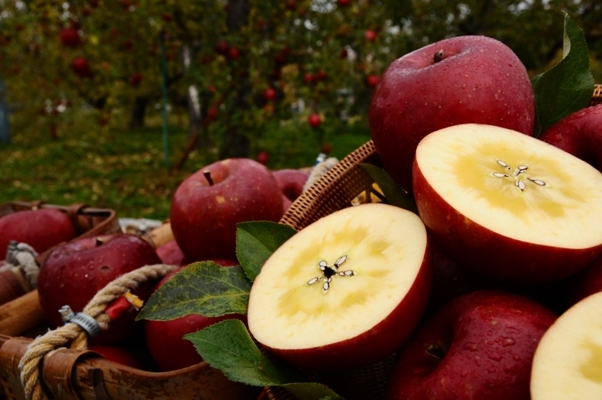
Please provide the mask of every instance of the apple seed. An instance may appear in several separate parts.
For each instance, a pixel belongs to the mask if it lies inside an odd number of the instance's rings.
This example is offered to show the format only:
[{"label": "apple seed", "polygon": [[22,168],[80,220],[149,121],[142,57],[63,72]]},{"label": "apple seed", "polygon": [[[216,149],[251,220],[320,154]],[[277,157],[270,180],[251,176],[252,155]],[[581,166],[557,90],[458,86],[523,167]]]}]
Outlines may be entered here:
[{"label": "apple seed", "polygon": [[338,271],[339,267],[347,260],[348,255],[343,255],[336,260],[332,268],[328,266],[327,262],[325,260],[321,260],[318,264],[319,269],[323,272],[323,276],[314,277],[307,282],[308,285],[312,285],[323,279],[325,280],[322,286],[323,292],[327,292],[330,288],[330,285],[334,276],[350,277],[355,275],[354,270]]},{"label": "apple seed", "polygon": [[[514,184],[522,193],[526,188],[525,182],[521,179],[521,175],[525,174],[529,167],[525,164],[520,165],[512,171],[512,167],[502,160],[497,159],[496,163],[505,169],[513,173],[510,175],[500,172],[492,172],[491,176],[498,178],[505,178],[510,177],[514,178]],[[546,186],[546,182],[537,178],[527,177],[527,180],[534,183],[539,186]]]}]

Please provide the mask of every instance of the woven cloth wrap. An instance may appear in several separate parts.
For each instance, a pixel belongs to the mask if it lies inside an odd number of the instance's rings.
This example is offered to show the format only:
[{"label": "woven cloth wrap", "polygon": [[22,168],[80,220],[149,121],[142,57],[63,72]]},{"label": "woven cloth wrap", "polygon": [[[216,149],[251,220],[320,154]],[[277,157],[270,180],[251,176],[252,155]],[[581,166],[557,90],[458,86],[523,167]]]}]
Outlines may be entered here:
[{"label": "woven cloth wrap", "polygon": [[37,287],[37,283],[39,267],[35,259],[39,254],[29,245],[25,243],[19,243],[15,241],[11,241],[8,246],[4,265],[0,267],[0,273],[7,270],[16,269],[23,276],[24,276],[31,286],[32,290]]},{"label": "woven cloth wrap", "polygon": [[331,157],[320,162],[315,165],[310,174],[303,188],[303,192],[317,181],[335,166],[338,162],[338,158]]}]

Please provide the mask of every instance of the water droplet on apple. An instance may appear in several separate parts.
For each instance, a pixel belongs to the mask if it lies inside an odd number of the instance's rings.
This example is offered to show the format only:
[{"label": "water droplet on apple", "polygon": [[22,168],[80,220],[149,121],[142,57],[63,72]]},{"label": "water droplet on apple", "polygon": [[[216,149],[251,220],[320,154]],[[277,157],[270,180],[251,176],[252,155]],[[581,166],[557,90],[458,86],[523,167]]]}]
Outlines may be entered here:
[{"label": "water droplet on apple", "polygon": [[503,358],[502,357],[500,354],[496,352],[493,352],[488,354],[488,358],[495,361],[499,361]]},{"label": "water droplet on apple", "polygon": [[466,350],[473,351],[477,351],[478,349],[478,347],[476,343],[472,342],[468,342],[464,344],[463,349]]},{"label": "water droplet on apple", "polygon": [[468,375],[468,371],[466,370],[461,370],[460,375],[462,377],[466,377]]},{"label": "water droplet on apple", "polygon": [[507,337],[505,337],[502,342],[502,346],[505,347],[513,345],[516,343],[514,339]]},{"label": "water droplet on apple", "polygon": [[521,361],[521,357],[517,355],[514,355],[513,358],[515,361]]}]

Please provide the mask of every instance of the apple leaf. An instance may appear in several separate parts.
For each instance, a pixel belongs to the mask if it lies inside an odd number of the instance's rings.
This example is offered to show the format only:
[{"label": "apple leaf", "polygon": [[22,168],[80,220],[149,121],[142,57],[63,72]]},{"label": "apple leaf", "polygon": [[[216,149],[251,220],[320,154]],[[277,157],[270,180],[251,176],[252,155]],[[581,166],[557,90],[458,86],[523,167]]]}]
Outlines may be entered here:
[{"label": "apple leaf", "polygon": [[415,203],[411,196],[395,183],[391,176],[383,169],[371,164],[365,164],[359,164],[379,186],[389,204],[417,213],[417,208]]},{"label": "apple leaf", "polygon": [[534,90],[536,109],[536,124],[534,136],[538,137],[550,127],[564,117],[587,106],[591,99],[594,89],[594,80],[589,67],[588,49],[583,30],[565,13],[563,51],[563,59],[553,67],[541,74],[532,78],[531,82]]},{"label": "apple leaf", "polygon": [[237,224],[236,241],[236,247],[237,257],[244,271],[252,282],[259,273],[263,265],[273,252],[297,232],[290,226],[268,221],[249,221]]},{"label": "apple leaf", "polygon": [[136,319],[144,319],[165,321],[192,314],[198,314],[210,317],[219,316],[232,313],[246,314],[251,284],[240,266],[226,267],[221,266],[211,261],[192,263],[180,271],[154,292],[138,315]]},{"label": "apple leaf", "polygon": [[191,341],[203,359],[213,367],[220,370],[231,380],[254,386],[283,386],[301,400],[328,399],[341,399],[336,393],[324,385],[313,382],[308,382],[306,376],[290,366],[267,357],[254,342],[244,324],[238,320],[226,320],[210,326],[198,332],[187,334],[184,338]]}]

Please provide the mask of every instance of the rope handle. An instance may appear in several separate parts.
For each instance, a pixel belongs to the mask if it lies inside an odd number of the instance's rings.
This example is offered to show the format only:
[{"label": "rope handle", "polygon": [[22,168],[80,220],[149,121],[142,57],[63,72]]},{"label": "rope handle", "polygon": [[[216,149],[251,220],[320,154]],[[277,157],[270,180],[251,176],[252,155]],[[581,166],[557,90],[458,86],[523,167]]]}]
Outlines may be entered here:
[{"label": "rope handle", "polygon": [[[86,349],[88,337],[85,329],[76,322],[69,322],[53,330],[49,330],[46,334],[39,336],[29,344],[26,352],[19,362],[20,378],[27,399],[38,400],[48,399],[42,388],[40,367],[44,357],[60,347],[68,347],[78,350]],[[115,279],[102,289],[93,297],[80,314],[84,314],[89,317],[94,319],[101,329],[107,329],[111,318],[104,311],[110,303],[124,295],[141,283],[150,279],[158,279],[179,268],[175,265],[157,264],[142,267],[125,274]]]}]

